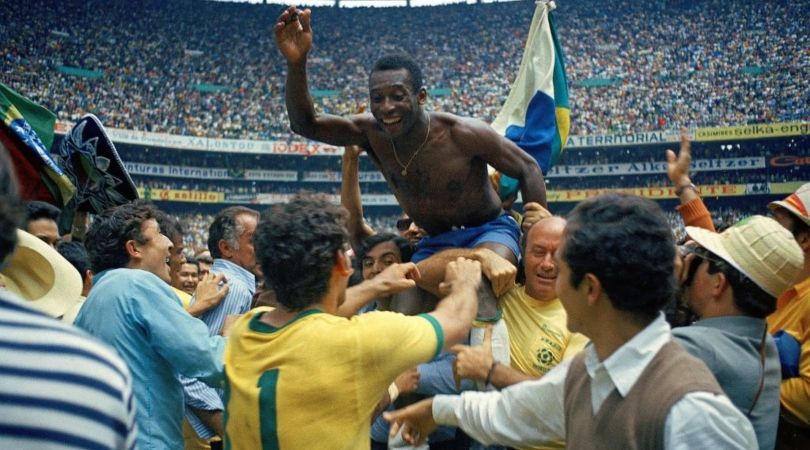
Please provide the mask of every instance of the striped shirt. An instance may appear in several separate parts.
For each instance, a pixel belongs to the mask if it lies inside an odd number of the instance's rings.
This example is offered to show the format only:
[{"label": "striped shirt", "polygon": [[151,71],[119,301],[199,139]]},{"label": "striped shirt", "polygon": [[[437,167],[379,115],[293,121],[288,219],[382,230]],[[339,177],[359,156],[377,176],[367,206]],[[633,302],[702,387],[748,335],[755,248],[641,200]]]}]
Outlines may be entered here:
[{"label": "striped shirt", "polygon": [[7,292],[0,290],[0,412],[0,448],[17,450],[40,449],[134,449],[136,442],[135,407],[129,370],[118,356],[74,327],[59,322],[35,310]]},{"label": "striped shirt", "polygon": [[[255,291],[255,277],[251,272],[236,264],[224,259],[216,258],[210,270],[214,273],[224,273],[229,286],[229,292],[220,304],[203,314],[200,318],[208,327],[210,335],[214,336],[219,334],[227,315],[240,315],[249,311]],[[181,377],[180,379],[183,384],[186,405],[192,408],[208,411],[215,411],[225,409],[222,400],[223,390],[213,388],[197,380]],[[185,416],[192,428],[200,438],[209,439],[216,436],[215,432],[201,421],[188,407]]]}]

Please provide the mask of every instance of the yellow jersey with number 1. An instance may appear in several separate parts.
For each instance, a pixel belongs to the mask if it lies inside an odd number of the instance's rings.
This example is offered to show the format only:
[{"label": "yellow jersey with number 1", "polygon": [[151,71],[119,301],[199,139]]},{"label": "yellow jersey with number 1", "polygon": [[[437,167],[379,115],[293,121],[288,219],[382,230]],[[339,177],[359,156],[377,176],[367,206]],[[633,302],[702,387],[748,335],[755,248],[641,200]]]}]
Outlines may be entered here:
[{"label": "yellow jersey with number 1", "polygon": [[225,392],[225,448],[232,450],[314,449],[319,448],[342,449],[369,449],[371,415],[390,383],[402,372],[437,356],[443,346],[443,332],[436,319],[429,315],[407,316],[390,312],[373,312],[348,319],[314,310],[306,310],[279,329],[258,320],[269,308],[257,308],[238,320],[231,333],[225,352],[226,387]]}]

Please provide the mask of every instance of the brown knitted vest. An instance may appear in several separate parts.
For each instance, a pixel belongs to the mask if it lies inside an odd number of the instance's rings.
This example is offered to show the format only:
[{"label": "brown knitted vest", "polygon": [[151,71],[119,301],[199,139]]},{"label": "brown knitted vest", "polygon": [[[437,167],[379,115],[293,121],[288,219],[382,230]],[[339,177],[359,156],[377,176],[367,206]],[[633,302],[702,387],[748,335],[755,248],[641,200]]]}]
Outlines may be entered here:
[{"label": "brown knitted vest", "polygon": [[670,408],[687,393],[701,391],[719,394],[723,392],[706,366],[700,361],[690,355],[672,340],[662,347],[642,373],[625,398],[614,389],[601,406],[597,414],[592,413],[590,382],[584,363],[584,351],[576,356],[571,365],[565,381],[564,403],[566,419],[566,433],[567,449],[664,449],[664,427]]}]

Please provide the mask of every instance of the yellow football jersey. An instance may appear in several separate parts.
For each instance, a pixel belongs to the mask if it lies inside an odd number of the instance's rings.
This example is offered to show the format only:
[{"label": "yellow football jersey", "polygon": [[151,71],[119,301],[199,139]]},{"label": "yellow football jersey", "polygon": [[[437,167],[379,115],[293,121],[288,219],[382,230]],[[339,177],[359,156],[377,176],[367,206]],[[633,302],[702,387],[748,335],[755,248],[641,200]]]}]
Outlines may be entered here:
[{"label": "yellow football jersey", "polygon": [[508,329],[510,344],[511,367],[534,377],[541,377],[562,361],[577,354],[588,343],[587,338],[580,334],[568,331],[566,324],[567,317],[564,308],[558,299],[550,301],[539,301],[527,295],[523,286],[516,286],[500,298],[500,303]]},{"label": "yellow football jersey", "polygon": [[277,328],[260,321],[260,316],[272,308],[262,307],[253,310],[238,320],[231,333],[225,352],[226,387],[225,392],[225,448],[230,450],[313,449],[368,449],[370,445],[370,425],[373,411],[391,382],[403,371],[434,358],[442,349],[444,342],[442,328],[431,315],[407,316],[390,312],[373,312],[348,319],[314,310],[304,311],[284,326]]},{"label": "yellow football jersey", "polygon": [[[509,334],[511,367],[537,378],[544,375],[563,360],[572,357],[582,350],[588,341],[586,337],[578,333],[572,333],[566,328],[567,315],[559,299],[548,301],[537,300],[527,295],[523,286],[517,285],[499,299]],[[538,450],[565,449],[565,441],[558,441],[539,446],[523,447],[519,450]]]}]

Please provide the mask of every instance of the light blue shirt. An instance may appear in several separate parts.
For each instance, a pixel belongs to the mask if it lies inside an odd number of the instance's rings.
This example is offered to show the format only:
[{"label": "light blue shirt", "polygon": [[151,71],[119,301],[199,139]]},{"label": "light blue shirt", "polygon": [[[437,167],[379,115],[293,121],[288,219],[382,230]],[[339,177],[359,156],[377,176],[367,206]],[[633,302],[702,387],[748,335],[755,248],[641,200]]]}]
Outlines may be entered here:
[{"label": "light blue shirt", "polygon": [[[229,286],[229,292],[219,305],[204,313],[200,318],[206,324],[210,335],[218,335],[227,316],[244,314],[250,309],[255,291],[255,275],[242,267],[227,260],[216,258],[211,266],[211,272],[224,274]],[[210,411],[224,410],[222,399],[223,391],[219,389],[213,389],[198,381],[181,377],[185,393],[185,401],[187,405],[198,409]],[[204,439],[210,439],[216,435],[213,430],[208,427],[187,409],[185,415],[197,435]]]},{"label": "light blue shirt", "polygon": [[183,389],[178,379],[179,375],[196,378],[217,386],[222,383],[224,340],[218,336],[210,337],[205,325],[187,313],[169,285],[150,272],[134,269],[115,269],[101,272],[95,276],[93,288],[75,320],[74,324],[114,348],[129,367],[133,377],[133,385],[137,406],[136,420],[139,432],[136,445],[141,449],[161,449],[174,450],[182,447]]}]

